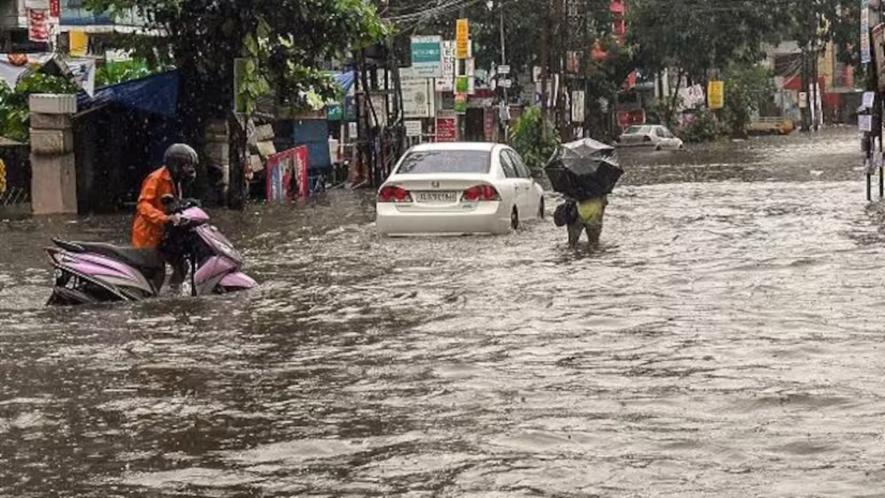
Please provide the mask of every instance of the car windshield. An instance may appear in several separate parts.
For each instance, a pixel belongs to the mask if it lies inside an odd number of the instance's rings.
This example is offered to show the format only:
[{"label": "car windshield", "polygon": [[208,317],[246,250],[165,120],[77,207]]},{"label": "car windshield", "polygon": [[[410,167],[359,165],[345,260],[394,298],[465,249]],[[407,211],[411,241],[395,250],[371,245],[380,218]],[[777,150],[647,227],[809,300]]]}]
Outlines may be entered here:
[{"label": "car windshield", "polygon": [[413,151],[404,158],[397,172],[399,174],[461,173],[478,174],[487,174],[490,169],[491,152],[478,150],[427,150],[425,151]]}]

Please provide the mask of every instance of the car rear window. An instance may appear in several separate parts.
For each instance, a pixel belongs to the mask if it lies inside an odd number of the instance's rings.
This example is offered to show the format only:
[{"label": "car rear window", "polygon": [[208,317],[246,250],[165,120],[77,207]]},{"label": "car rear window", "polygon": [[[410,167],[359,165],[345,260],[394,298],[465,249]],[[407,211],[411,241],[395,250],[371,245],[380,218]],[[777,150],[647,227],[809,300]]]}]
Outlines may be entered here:
[{"label": "car rear window", "polygon": [[643,127],[637,126],[630,126],[625,132],[625,134],[638,134],[642,128]]},{"label": "car rear window", "polygon": [[408,154],[403,160],[397,172],[399,174],[461,173],[480,174],[486,174],[490,171],[491,151],[467,150],[433,150],[431,151],[415,151]]}]

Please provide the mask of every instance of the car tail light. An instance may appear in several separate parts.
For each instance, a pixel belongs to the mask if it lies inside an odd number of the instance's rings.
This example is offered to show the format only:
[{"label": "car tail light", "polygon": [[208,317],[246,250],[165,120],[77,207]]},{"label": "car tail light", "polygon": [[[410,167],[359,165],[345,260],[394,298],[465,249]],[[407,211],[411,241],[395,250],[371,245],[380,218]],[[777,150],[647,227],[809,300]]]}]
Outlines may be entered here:
[{"label": "car tail light", "polygon": [[379,191],[378,198],[378,202],[393,203],[408,203],[413,202],[412,197],[408,190],[397,186],[386,186]]},{"label": "car tail light", "polygon": [[472,202],[483,201],[500,201],[500,196],[496,189],[490,185],[478,185],[473,187],[472,187],[465,190],[462,197],[464,201]]}]

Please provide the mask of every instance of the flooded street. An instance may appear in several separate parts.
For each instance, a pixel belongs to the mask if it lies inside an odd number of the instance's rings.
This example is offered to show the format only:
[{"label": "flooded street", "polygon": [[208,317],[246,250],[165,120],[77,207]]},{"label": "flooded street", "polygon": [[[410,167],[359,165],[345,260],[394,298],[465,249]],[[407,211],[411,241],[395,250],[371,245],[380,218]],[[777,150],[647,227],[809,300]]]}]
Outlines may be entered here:
[{"label": "flooded street", "polygon": [[381,239],[374,233],[372,196],[337,192],[307,208],[253,206],[244,213],[215,213],[217,223],[245,253],[249,272],[263,285],[251,294],[202,299],[162,299],[138,305],[46,310],[51,275],[41,250],[52,236],[123,242],[128,236],[130,216],[0,221],[0,487],[0,497],[233,496],[846,496],[879,493],[885,476],[885,368],[880,307],[885,303],[885,247],[878,216],[865,202],[857,133],[845,128],[812,138],[796,135],[701,147],[684,153],[628,152],[626,181],[611,197],[601,251],[568,250],[565,231],[548,220],[507,237]]}]

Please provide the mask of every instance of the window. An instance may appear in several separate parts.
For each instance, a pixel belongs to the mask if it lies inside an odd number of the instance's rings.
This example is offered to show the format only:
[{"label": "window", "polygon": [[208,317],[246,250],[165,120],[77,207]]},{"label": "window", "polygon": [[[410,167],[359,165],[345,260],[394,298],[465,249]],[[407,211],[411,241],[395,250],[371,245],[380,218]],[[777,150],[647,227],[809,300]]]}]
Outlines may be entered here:
[{"label": "window", "polygon": [[500,158],[501,166],[507,178],[516,178],[520,175],[517,174],[516,168],[510,156],[509,151],[505,150],[500,153]]},{"label": "window", "polygon": [[522,178],[531,178],[531,172],[525,164],[519,154],[512,150],[508,150],[507,153],[509,154],[514,165],[518,176]]},{"label": "window", "polygon": [[398,174],[424,174],[447,173],[489,174],[491,154],[487,151],[477,150],[425,150],[410,152],[403,160],[397,171]]}]

